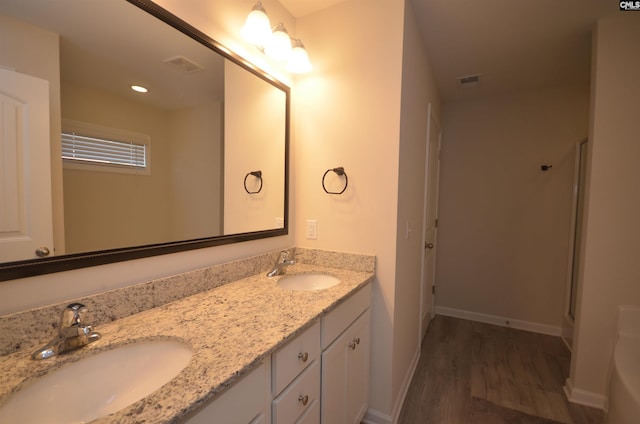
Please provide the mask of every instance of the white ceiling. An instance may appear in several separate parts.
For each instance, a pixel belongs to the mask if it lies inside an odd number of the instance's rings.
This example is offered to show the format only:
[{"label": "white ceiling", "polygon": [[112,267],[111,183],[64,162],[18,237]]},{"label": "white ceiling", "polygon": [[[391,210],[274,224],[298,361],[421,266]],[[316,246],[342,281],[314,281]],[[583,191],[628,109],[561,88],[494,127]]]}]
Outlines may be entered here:
[{"label": "white ceiling", "polygon": [[[509,91],[542,87],[574,81],[589,81],[591,30],[598,18],[618,11],[618,2],[607,0],[439,0],[412,0],[419,26],[423,35],[430,60],[441,95],[444,101],[473,97],[490,96]],[[341,0],[279,0],[297,18],[341,2]],[[477,87],[463,89],[458,86],[457,78],[472,74],[481,74],[481,82]]]},{"label": "white ceiling", "polygon": [[297,18],[304,16],[346,1],[347,0],[279,0],[282,5],[288,10],[290,14]]}]

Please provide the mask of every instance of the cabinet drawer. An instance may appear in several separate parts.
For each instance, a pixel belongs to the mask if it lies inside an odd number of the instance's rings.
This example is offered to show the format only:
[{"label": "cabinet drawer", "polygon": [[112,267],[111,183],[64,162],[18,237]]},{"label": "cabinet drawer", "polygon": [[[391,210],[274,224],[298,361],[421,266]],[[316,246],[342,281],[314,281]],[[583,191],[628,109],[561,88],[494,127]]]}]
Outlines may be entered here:
[{"label": "cabinet drawer", "polygon": [[266,423],[265,414],[269,408],[269,382],[270,376],[268,363],[264,363],[237,382],[221,395],[198,410],[186,419],[182,424],[199,424],[222,423],[229,424]]},{"label": "cabinet drawer", "polygon": [[[315,361],[279,396],[273,402],[273,424],[286,424],[294,422],[316,403],[319,402],[320,384],[320,366],[318,361]],[[301,400],[306,397],[306,404]]]},{"label": "cabinet drawer", "polygon": [[296,422],[296,424],[320,424],[320,401],[316,400],[309,406],[307,410]]},{"label": "cabinet drawer", "polygon": [[369,307],[371,300],[371,284],[368,284],[350,297],[328,314],[322,318],[321,341],[322,350],[327,348],[345,329]]},{"label": "cabinet drawer", "polygon": [[312,327],[308,329],[275,353],[272,355],[272,392],[275,397],[288,385],[308,366],[315,361],[319,361],[320,349],[320,325],[317,321]]}]

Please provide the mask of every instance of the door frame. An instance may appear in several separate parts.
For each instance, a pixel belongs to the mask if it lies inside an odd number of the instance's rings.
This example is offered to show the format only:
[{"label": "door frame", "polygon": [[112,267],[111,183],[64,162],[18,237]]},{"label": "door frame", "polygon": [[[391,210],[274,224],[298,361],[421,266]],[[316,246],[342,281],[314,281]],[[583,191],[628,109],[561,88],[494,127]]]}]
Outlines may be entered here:
[{"label": "door frame", "polygon": [[[442,131],[440,123],[433,113],[433,108],[430,102],[427,109],[427,121],[426,142],[424,183],[423,206],[422,216],[423,218],[420,250],[421,258],[420,289],[420,299],[419,328],[418,339],[420,344],[428,327],[428,323],[435,315],[435,291],[431,299],[431,315],[425,326],[424,314],[427,306],[424,304],[425,290],[433,290],[432,287],[426,287],[426,275],[427,271],[425,258],[427,219],[429,176],[429,155],[431,143],[435,141],[430,139],[431,131],[431,126],[435,125],[438,132],[437,140],[438,146],[437,150],[439,158],[441,147]],[[437,180],[435,200],[436,204],[436,218],[438,215],[439,187],[439,159],[438,160]],[[435,256],[437,252],[437,244],[433,251],[434,259],[434,265],[431,271],[433,274],[433,288],[435,288]],[[434,233],[434,241],[437,240],[437,224]]]},{"label": "door frame", "polygon": [[569,236],[569,250],[567,266],[564,309],[563,314],[563,321],[561,337],[563,341],[570,350],[572,350],[572,342],[575,317],[571,317],[571,308],[572,290],[573,284],[576,284],[576,292],[579,282],[575,273],[574,262],[580,258],[576,254],[576,249],[580,250],[580,246],[576,245],[577,237],[581,230],[578,226],[578,217],[579,209],[583,207],[582,203],[584,200],[579,197],[580,186],[586,183],[582,173],[583,170],[586,178],[586,170],[582,169],[581,155],[584,148],[588,156],[588,138],[585,138],[576,143],[574,158],[574,172],[572,188],[571,211],[571,216]]}]

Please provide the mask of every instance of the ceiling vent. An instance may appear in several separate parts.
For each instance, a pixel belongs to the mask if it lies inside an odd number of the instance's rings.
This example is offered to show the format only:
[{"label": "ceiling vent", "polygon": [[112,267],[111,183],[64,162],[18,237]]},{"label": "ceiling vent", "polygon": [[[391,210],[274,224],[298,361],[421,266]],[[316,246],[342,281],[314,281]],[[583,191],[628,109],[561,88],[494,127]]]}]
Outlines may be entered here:
[{"label": "ceiling vent", "polygon": [[202,70],[204,69],[204,67],[182,56],[177,56],[170,58],[166,59],[162,62],[169,65],[182,72],[190,73]]},{"label": "ceiling vent", "polygon": [[480,84],[480,74],[473,74],[475,75],[471,75],[460,77],[458,78],[459,86],[462,88],[469,88],[477,86]]}]

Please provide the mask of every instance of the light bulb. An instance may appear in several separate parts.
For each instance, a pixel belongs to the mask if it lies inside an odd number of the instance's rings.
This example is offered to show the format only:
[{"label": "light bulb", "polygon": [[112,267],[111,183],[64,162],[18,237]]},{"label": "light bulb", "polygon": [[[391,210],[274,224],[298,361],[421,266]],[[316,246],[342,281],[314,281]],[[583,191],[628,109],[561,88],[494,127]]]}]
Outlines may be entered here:
[{"label": "light bulb", "polygon": [[241,30],[241,35],[248,41],[255,45],[263,47],[269,44],[272,37],[271,24],[264,8],[260,2],[257,2],[252,9],[247,18],[244,25]]},{"label": "light bulb", "polygon": [[305,73],[311,71],[312,67],[308,54],[301,40],[297,39],[292,39],[293,43],[293,47],[291,53],[290,58],[287,64],[287,71],[294,73]]},{"label": "light bulb", "polygon": [[277,61],[285,61],[289,59],[292,49],[291,40],[285,27],[284,24],[280,23],[274,28],[270,44],[265,46],[265,52],[268,56]]}]

